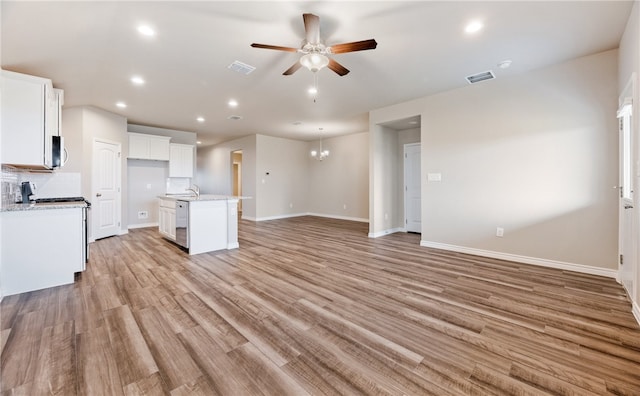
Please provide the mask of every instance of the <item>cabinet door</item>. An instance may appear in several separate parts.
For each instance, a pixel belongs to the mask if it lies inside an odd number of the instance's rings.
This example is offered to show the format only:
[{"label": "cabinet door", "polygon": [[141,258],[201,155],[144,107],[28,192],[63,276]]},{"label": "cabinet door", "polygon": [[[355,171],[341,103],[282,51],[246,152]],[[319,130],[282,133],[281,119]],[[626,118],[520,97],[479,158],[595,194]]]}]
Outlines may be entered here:
[{"label": "cabinet door", "polygon": [[149,154],[148,158],[152,160],[162,160],[166,161],[170,159],[170,138],[151,136],[148,141],[149,147]]},{"label": "cabinet door", "polygon": [[176,177],[193,178],[193,146],[189,145],[175,144],[171,144],[169,177]]},{"label": "cabinet door", "polygon": [[15,73],[2,72],[2,79],[1,123],[2,137],[2,161],[7,164],[43,166],[45,162],[45,110],[46,100],[45,93],[46,79],[22,75]]},{"label": "cabinet door", "polygon": [[166,234],[165,221],[166,223],[165,217],[166,219],[166,209],[160,206],[159,211],[159,217],[158,215],[159,221],[159,230],[160,234],[164,235]]},{"label": "cabinet door", "polygon": [[138,159],[144,159],[148,158],[149,153],[148,140],[145,136],[136,134],[129,133],[129,153],[128,157]]},{"label": "cabinet door", "polygon": [[171,209],[167,210],[167,231],[169,238],[175,241],[176,239],[176,213],[175,209]]}]

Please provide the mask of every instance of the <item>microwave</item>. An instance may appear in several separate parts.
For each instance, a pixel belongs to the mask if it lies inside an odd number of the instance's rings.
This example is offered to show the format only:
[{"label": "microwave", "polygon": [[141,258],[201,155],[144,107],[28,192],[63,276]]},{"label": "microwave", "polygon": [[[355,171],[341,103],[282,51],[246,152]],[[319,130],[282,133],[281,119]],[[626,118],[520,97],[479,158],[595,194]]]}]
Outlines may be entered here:
[{"label": "microwave", "polygon": [[58,136],[52,136],[52,163],[51,168],[59,168],[64,166],[68,159],[68,155],[66,150],[64,146],[64,137]]}]

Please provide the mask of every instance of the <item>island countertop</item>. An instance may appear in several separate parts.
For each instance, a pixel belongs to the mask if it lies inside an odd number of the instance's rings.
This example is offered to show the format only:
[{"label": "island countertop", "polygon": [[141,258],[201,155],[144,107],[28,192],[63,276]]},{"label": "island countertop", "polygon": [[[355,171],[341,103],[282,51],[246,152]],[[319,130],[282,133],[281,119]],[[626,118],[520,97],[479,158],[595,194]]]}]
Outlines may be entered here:
[{"label": "island countertop", "polygon": [[200,196],[190,195],[182,195],[180,194],[174,195],[168,194],[170,195],[158,196],[159,199],[163,199],[177,201],[187,201],[191,202],[196,201],[205,201],[228,200],[233,200],[248,199],[251,197],[241,196],[222,195],[210,194],[201,194]]}]

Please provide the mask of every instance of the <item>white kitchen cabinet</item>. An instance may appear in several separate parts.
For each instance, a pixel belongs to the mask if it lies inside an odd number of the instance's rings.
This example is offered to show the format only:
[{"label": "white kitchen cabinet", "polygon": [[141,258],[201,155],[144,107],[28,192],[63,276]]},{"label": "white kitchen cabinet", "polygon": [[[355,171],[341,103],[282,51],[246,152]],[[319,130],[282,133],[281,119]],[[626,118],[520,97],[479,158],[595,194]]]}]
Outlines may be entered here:
[{"label": "white kitchen cabinet", "polygon": [[82,208],[57,209],[8,211],[0,213],[1,223],[1,262],[0,272],[2,295],[5,296],[67,284],[74,283],[74,273],[84,270],[84,234]]},{"label": "white kitchen cabinet", "polygon": [[160,199],[159,212],[159,231],[162,236],[175,242],[176,238],[176,201],[167,199]]},{"label": "white kitchen cabinet", "polygon": [[169,177],[193,178],[194,156],[194,146],[190,145],[171,143],[170,148]]},{"label": "white kitchen cabinet", "polygon": [[128,158],[135,159],[155,160],[166,161],[170,160],[170,137],[150,135],[133,133],[129,133],[129,153]]},{"label": "white kitchen cabinet", "polygon": [[2,99],[1,104],[2,120],[1,124],[2,136],[2,162],[20,167],[38,169],[52,169],[52,136],[60,136],[61,111],[63,92],[53,88],[51,80],[43,78],[6,71],[2,71]]}]

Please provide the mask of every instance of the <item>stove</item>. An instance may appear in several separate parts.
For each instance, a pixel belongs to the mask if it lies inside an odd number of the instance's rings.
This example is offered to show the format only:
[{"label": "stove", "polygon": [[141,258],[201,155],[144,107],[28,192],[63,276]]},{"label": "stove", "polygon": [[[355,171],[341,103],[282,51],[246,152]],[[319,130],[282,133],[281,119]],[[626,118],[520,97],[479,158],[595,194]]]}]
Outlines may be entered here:
[{"label": "stove", "polygon": [[82,225],[83,229],[84,261],[84,265],[83,270],[87,269],[86,268],[86,264],[89,260],[89,252],[88,215],[88,211],[91,207],[91,203],[83,197],[54,197],[50,198],[39,198],[35,199],[35,203],[64,203],[83,202],[87,205],[83,208]]},{"label": "stove", "polygon": [[88,201],[83,197],[55,197],[51,198],[39,198],[35,199],[35,203],[54,203],[75,202],[84,202],[88,205],[86,206],[91,206],[91,203]]}]

